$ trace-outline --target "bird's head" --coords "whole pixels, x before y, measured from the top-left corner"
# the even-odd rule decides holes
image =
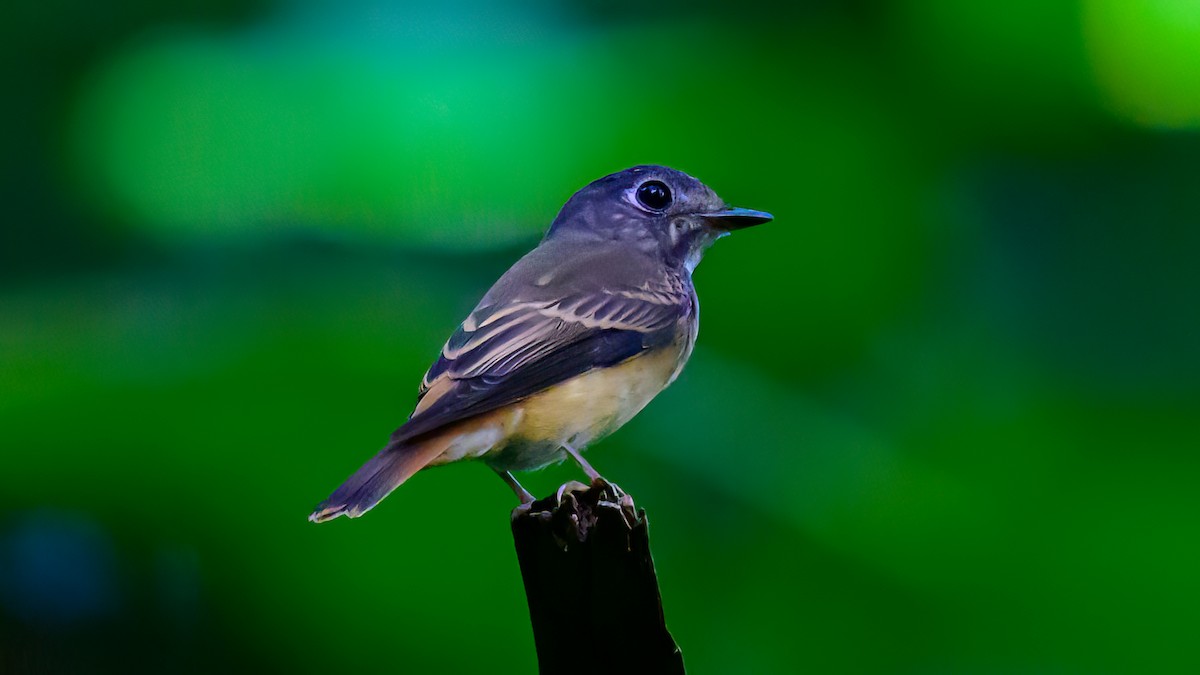
[[[646,253],[662,256],[668,264],[685,267],[690,273],[699,262],[704,250],[717,239],[731,231],[767,222],[773,218],[770,213],[730,207],[707,186],[685,173],[664,166],[642,165],[612,174],[595,181],[575,193],[564,206],[549,229],[546,238],[565,236],[627,241]]]

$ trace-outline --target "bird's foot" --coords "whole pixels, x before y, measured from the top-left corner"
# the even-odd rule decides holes
[[[597,502],[600,504],[605,504],[622,507],[626,507],[633,511],[634,507],[632,497],[617,485],[608,481],[602,477],[598,477],[592,481],[591,489],[595,489],[599,491]]]
[[[537,500],[526,491],[529,496],[527,501],[523,496],[521,504],[512,511],[511,516],[513,520],[531,512],[547,515],[567,501],[575,501],[575,494],[583,494],[589,490],[590,486],[578,481],[570,481],[560,486],[553,495],[541,500]]]
[[[579,481],[570,481],[560,486],[556,491],[554,499],[556,504],[562,504],[565,495],[586,491],[591,487]]]

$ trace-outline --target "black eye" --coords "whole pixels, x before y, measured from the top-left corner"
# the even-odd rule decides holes
[[[660,181],[655,180],[648,181],[637,188],[636,196],[639,203],[648,209],[656,211],[662,211],[667,209],[672,203],[672,196],[670,190],[667,185]]]

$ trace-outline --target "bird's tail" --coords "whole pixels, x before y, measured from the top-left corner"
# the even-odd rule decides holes
[[[392,442],[354,473],[324,501],[317,508],[309,517],[310,521],[319,523],[344,515],[354,519],[368,511],[416,472],[431,462],[447,448],[449,440],[444,434],[415,441]]]

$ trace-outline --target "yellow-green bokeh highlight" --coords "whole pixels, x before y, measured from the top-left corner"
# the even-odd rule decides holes
[[[1200,124],[1200,4],[1190,0],[1144,0],[1137,2],[1124,2],[1120,0],[1083,0],[1082,5],[1084,35],[1094,76],[1106,104],[1116,115],[1135,124],[1157,129],[1197,129]]]

